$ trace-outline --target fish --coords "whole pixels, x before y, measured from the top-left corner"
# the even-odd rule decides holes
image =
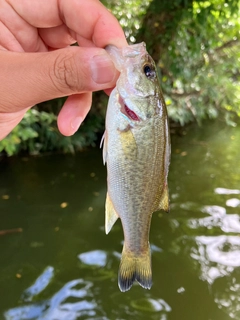
[[[160,210],[169,211],[169,196],[167,179],[170,160],[170,143],[169,124],[166,105],[162,93],[155,63],[146,50],[146,45],[144,42],[120,48],[110,45],[105,48],[120,74],[115,87],[110,94],[105,121],[105,132],[103,136],[103,161],[107,168],[107,191],[105,207],[105,231],[107,235],[119,217],[123,226],[124,241],[118,276],[118,284],[121,292],[128,291],[136,280],[144,289],[150,289],[152,285],[151,251],[149,241],[150,224],[153,212]]]

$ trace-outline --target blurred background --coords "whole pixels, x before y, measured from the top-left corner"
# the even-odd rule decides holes
[[[120,21],[129,43],[145,41],[149,52],[157,63],[161,84],[168,109],[171,127],[172,155],[169,175],[170,213],[158,212],[153,215],[150,237],[152,251],[153,285],[149,292],[136,285],[127,293],[120,293],[117,284],[117,276],[123,241],[123,235],[120,220],[115,225],[108,236],[104,231],[104,211],[106,191],[106,169],[103,165],[99,145],[104,129],[104,121],[108,98],[103,92],[94,94],[93,106],[83,125],[73,137],[64,137],[57,131],[56,118],[64,99],[49,101],[36,106],[28,112],[21,123],[0,144],[0,320],[73,320],[77,319],[112,320],[148,319],[157,320],[223,320],[240,319],[240,158],[239,152],[240,138],[239,118],[240,114],[240,74],[239,1],[141,0],[111,0],[103,2]]]

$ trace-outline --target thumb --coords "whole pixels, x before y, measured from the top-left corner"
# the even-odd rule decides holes
[[[84,92],[90,92],[110,88],[115,85],[118,75],[111,59],[104,49],[96,48],[89,48],[70,47],[49,52],[35,53],[17,53],[4,51],[0,52],[0,81],[1,85],[0,90],[0,94],[2,102],[0,108],[0,113],[5,112],[16,112],[40,102],[56,98]]]
[[[35,53],[21,53],[4,51],[0,51],[0,84],[1,82],[0,91],[1,100],[0,109],[0,140],[6,136],[21,120],[25,112],[32,106],[40,102],[60,97],[77,94],[84,92],[90,92],[114,87],[118,76],[118,72],[115,68],[109,56],[104,49],[94,48],[70,47],[49,52]],[[70,132],[63,129],[64,125],[64,119],[62,119],[60,129],[63,133],[68,135],[73,133],[76,129],[72,128]],[[90,106],[90,99],[88,99],[88,109]],[[76,113],[73,108],[76,102],[71,109]],[[67,104],[65,110],[68,111]],[[78,103],[78,106],[82,105]]]

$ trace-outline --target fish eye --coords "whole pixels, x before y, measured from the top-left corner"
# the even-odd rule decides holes
[[[152,79],[154,79],[156,77],[156,73],[154,68],[150,65],[149,64],[145,64],[143,68],[143,70],[147,78]]]

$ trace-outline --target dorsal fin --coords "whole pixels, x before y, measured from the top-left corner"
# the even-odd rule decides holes
[[[164,190],[161,198],[160,201],[159,205],[158,210],[162,210],[161,209],[167,212],[169,212],[169,200],[168,185],[166,184],[164,188]]]

